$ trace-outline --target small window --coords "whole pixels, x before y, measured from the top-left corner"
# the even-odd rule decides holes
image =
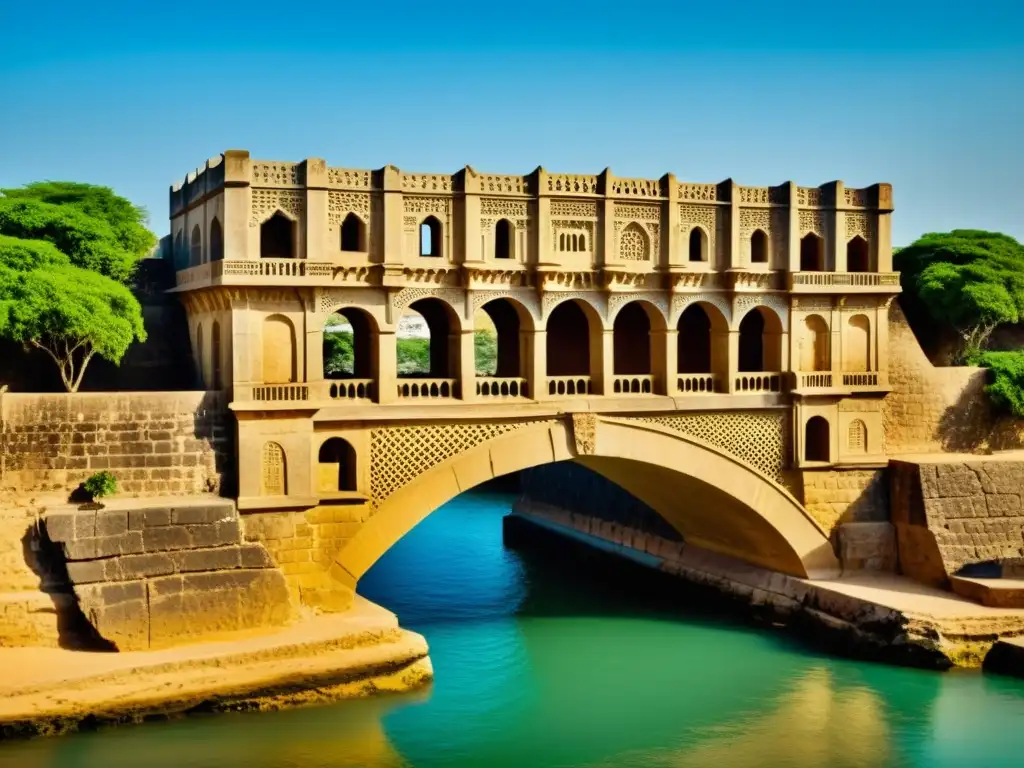
[[[870,271],[870,259],[868,245],[867,241],[860,236],[856,236],[847,243],[847,270],[850,272],[866,272]]]
[[[365,235],[365,225],[361,218],[354,213],[350,212],[345,218],[341,227],[341,250],[348,252],[366,252]]]
[[[224,253],[223,230],[218,218],[214,217],[211,222],[210,231],[210,261],[218,261],[224,259]]]
[[[201,231],[199,225],[194,225],[191,235],[190,262],[190,266],[196,266],[202,263],[202,240]]]
[[[420,224],[420,257],[441,257],[442,247],[441,235],[442,231],[440,222],[434,217],[430,216]]]
[[[284,214],[278,211],[260,226],[260,252],[261,258],[295,258],[295,224]]]
[[[506,219],[500,219],[497,223],[495,229],[495,259],[509,259],[513,257],[514,246],[513,239],[514,230],[511,222]]]
[[[769,262],[768,253],[768,237],[764,231],[758,229],[752,233],[750,242],[751,252],[751,262],[758,264],[765,264]]]
[[[848,451],[851,453],[865,453],[867,449],[867,431],[865,423],[859,419],[855,419],[850,424],[848,430]]]
[[[707,252],[706,241],[706,236],[703,230],[698,227],[693,227],[689,233],[688,244],[688,260],[692,262],[699,262],[706,261]]]
[[[800,242],[800,271],[825,271],[824,247],[824,243],[823,239],[813,232],[805,235]]]

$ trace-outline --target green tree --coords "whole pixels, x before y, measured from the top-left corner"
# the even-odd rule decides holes
[[[323,338],[323,364],[325,377],[330,378],[351,375],[354,370],[354,357],[353,336],[351,332],[343,331],[325,331]]]
[[[149,252],[156,243],[156,236],[146,228],[147,211],[117,195],[109,188],[80,183],[47,181],[30,184],[24,187],[0,189],[0,234],[28,240],[42,240],[50,243],[69,257],[73,265],[96,272],[123,283],[129,281],[137,262]]]
[[[999,409],[1019,418],[1024,418],[1024,351],[988,351],[979,354],[974,362],[989,369],[989,382],[985,391],[993,404]]]
[[[430,338],[398,338],[396,344],[397,372],[402,375],[415,375],[424,376],[430,374]]]
[[[139,303],[126,286],[106,276],[74,265],[68,257],[48,241],[22,239],[0,235],[0,335],[47,353],[57,365],[66,391],[77,391],[90,361],[97,354],[118,364],[132,341],[146,339]]]
[[[1024,316],[1024,247],[1013,238],[1003,234],[976,230],[955,230],[947,233],[930,233],[894,253],[894,265],[900,272],[905,295],[903,300],[912,314],[922,310],[932,321],[953,328],[960,338],[959,360],[972,361],[983,351],[993,330],[999,325],[1019,322]]]
[[[474,334],[475,364],[476,374],[482,376],[494,376],[497,368],[497,337],[492,331],[477,329]]]

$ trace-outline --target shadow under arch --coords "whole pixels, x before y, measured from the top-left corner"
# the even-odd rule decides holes
[[[611,419],[594,419],[593,434],[577,435],[564,421],[525,427],[488,441],[435,466],[386,498],[337,555],[333,576],[354,591],[358,580],[384,553],[429,514],[458,495],[493,478],[527,468],[560,461],[576,460],[624,488],[664,517],[691,544],[759,566],[803,578],[837,575],[839,566],[826,533],[794,497],[778,483],[742,461],[698,439],[651,424],[640,424]],[[688,500],[685,509],[679,506],[680,498]]]

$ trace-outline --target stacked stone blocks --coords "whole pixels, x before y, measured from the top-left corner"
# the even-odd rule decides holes
[[[91,510],[66,508],[49,511],[44,518],[47,538],[58,546],[66,563],[67,575],[83,613],[102,638],[122,650],[157,648],[234,632],[287,623],[294,616],[284,578],[262,545],[242,542],[238,516],[231,501],[213,500],[207,503],[140,508]]]

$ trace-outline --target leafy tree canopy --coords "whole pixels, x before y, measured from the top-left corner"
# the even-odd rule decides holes
[[[961,357],[968,358],[983,348],[993,330],[1001,324],[1016,323],[1024,319],[1024,246],[1008,235],[977,230],[954,230],[947,233],[930,233],[894,253],[894,263],[902,275],[901,279],[909,301],[921,304],[933,320],[956,329],[962,340]]]
[[[47,181],[30,184],[24,187],[0,189],[0,234],[23,239],[46,241],[67,255],[73,264],[123,282],[130,278],[137,261],[145,256],[156,243],[156,236],[146,228],[146,212],[106,187],[70,182]]]

